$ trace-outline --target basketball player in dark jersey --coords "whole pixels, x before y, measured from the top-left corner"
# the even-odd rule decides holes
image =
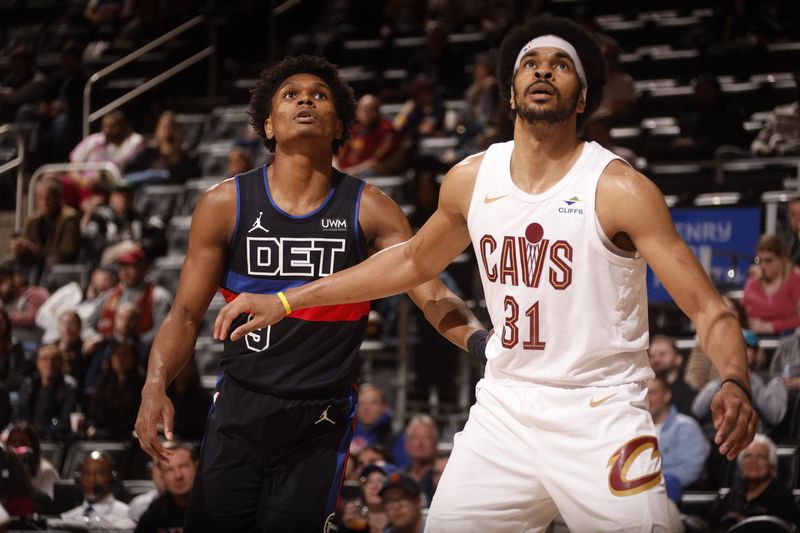
[[[332,169],[332,156],[346,139],[355,114],[355,100],[351,88],[339,78],[336,68],[318,57],[288,58],[264,71],[251,97],[251,124],[274,155],[274,162],[224,181],[205,193],[194,212],[188,250],[173,307],[153,342],[136,430],[143,450],[162,461],[167,453],[156,436],[159,424],[171,440],[174,412],[165,390],[192,354],[199,324],[216,289],[228,300],[251,298],[254,294],[278,294],[358,263],[371,253],[407,240],[412,232],[401,209],[375,187]],[[358,365],[357,352],[365,333],[369,302],[290,311],[281,324],[257,330],[235,341],[225,340],[222,370],[211,408],[186,521],[186,531],[324,531],[333,517],[354,424]],[[487,334],[461,300],[447,290],[437,277],[408,293],[442,334],[462,348]],[[246,311],[236,318],[236,326],[249,321]]]

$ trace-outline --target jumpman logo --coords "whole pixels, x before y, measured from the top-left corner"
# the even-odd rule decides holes
[[[261,218],[263,214],[264,213],[260,211],[258,216],[254,222],[253,226],[251,228],[248,232],[248,234],[257,229],[260,229],[268,233],[269,231],[261,225]]]
[[[328,411],[331,406],[332,405],[328,405],[322,413],[319,418],[315,423],[315,425],[316,425],[324,421],[326,421],[332,424],[332,425],[336,425],[334,421],[328,417]]]

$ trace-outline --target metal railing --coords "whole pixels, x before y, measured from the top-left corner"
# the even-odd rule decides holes
[[[84,101],[82,123],[83,138],[89,135],[91,123],[147,91],[191,66],[215,54],[216,50],[215,44],[216,38],[215,32],[204,16],[197,16],[97,72],[90,77],[84,88],[83,97]],[[92,87],[99,81],[172,39],[202,24],[207,24],[209,28],[209,46],[145,82],[97,110],[90,113]],[[216,84],[216,63],[212,60],[209,69],[209,94],[213,96]]]
[[[17,147],[17,152],[14,158],[0,165],[0,175],[16,168],[17,169],[16,190],[16,197],[15,204],[16,208],[15,219],[15,232],[20,232],[22,227],[21,211],[20,207],[22,203],[24,182],[25,142],[23,134],[25,127],[17,124],[5,124],[0,126],[0,136],[13,133],[15,135]]]
[[[122,182],[122,176],[118,168],[114,163],[108,162],[86,162],[84,163],[57,163],[44,165],[36,169],[31,177],[29,185],[29,191],[33,191],[40,178],[46,173],[53,172],[61,172],[91,170],[95,170],[108,172],[117,184]],[[35,195],[29,193],[28,198],[28,203],[27,216],[31,216],[34,211],[34,199]],[[17,216],[21,217],[21,200],[17,206]]]

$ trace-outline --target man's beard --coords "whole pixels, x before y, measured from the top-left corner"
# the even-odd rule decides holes
[[[579,101],[580,91],[576,90],[571,100],[567,102],[563,102],[561,98],[561,92],[550,84],[547,84],[555,91],[556,107],[544,108],[536,104],[528,104],[525,98],[531,86],[526,89],[521,98],[515,95],[515,105],[517,114],[521,116],[523,120],[529,123],[534,123],[539,122],[547,124],[554,124],[559,122],[563,122],[570,118],[576,110]]]

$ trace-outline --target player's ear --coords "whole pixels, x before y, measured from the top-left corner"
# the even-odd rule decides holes
[[[512,84],[510,92],[510,106],[511,110],[515,110],[515,91],[513,85],[513,81]]]
[[[335,138],[340,140],[343,136],[344,127],[341,119],[337,119],[336,121],[335,134]]]
[[[576,108],[578,113],[582,113],[585,111],[586,107],[586,101],[584,96],[583,95],[583,91],[581,88],[581,91],[578,102]]]
[[[272,127],[271,119],[271,115],[265,119],[264,124],[264,129],[267,139],[272,140],[274,137],[274,133]]]

